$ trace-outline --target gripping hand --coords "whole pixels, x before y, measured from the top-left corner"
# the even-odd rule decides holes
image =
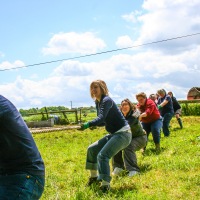
[[[162,107],[161,105],[158,105],[158,106],[159,111]]]
[[[84,130],[88,128],[89,128],[89,123],[88,122],[86,123],[81,124],[81,127],[77,129],[80,130]]]
[[[136,118],[138,118],[140,115],[141,114],[139,110],[137,109],[133,112],[132,116]]]

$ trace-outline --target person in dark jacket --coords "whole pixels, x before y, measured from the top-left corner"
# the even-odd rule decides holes
[[[97,111],[97,117],[93,120],[82,124],[80,130],[84,130],[90,127],[101,125],[104,123],[108,134],[101,139],[94,143],[89,146],[87,150],[86,165],[86,169],[90,171],[90,177],[87,185],[90,186],[94,184],[98,184],[100,180],[102,182],[100,188],[103,192],[109,191],[110,187],[110,183],[111,179],[110,172],[109,160],[121,150],[125,148],[130,144],[132,136],[128,122],[127,122],[116,104],[108,95],[108,90],[107,86],[105,82],[101,80],[95,80],[90,85],[90,91],[91,97],[95,100]]]
[[[26,124],[22,118],[19,112],[13,104],[7,99],[0,94],[0,199],[32,200],[39,199],[43,193],[45,180],[45,168],[44,163],[32,136]]]
[[[170,95],[171,99],[172,99],[174,112],[177,120],[179,124],[181,129],[183,128],[182,121],[180,117],[181,113],[181,106],[177,100],[174,96],[172,92],[170,91],[169,90],[168,95]]]
[[[140,113],[132,103],[129,99],[124,99],[121,103],[121,111],[128,122],[131,128],[132,135],[132,139],[130,144],[124,150],[119,152],[113,157],[112,161],[114,172],[113,170],[112,175],[118,175],[125,169],[129,172],[127,176],[131,177],[139,173],[140,169],[137,163],[136,151],[137,151],[145,147],[147,142],[147,137],[146,133],[143,129],[139,120],[138,119]],[[123,151],[123,156],[122,154]],[[124,156],[124,161],[123,159]]]
[[[170,134],[169,125],[172,118],[174,114],[174,112],[172,100],[170,96],[168,95],[164,89],[159,89],[157,92],[159,96],[158,101],[158,107],[161,115],[163,119],[163,132],[165,137],[168,137]]]

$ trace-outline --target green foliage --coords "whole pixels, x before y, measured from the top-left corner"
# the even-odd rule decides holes
[[[142,154],[139,150],[137,153],[138,163],[141,169],[141,174],[130,178],[125,175],[112,179],[111,184],[112,189],[109,193],[104,195],[95,188],[89,188],[85,187],[89,174],[85,169],[85,162],[87,146],[104,136],[105,132],[104,128],[98,128],[94,130],[88,129],[82,132],[75,130],[61,131],[34,135],[34,138],[45,162],[46,168],[46,186],[41,200],[101,200],[128,200],[132,199],[141,200],[196,200],[200,199],[200,192],[199,188],[200,184],[200,164],[199,160],[200,154],[200,117],[182,117],[184,129],[178,129],[179,126],[175,118],[172,119],[170,129],[172,134],[167,138],[163,137],[163,132],[161,139],[161,151],[159,154],[155,152],[155,148],[151,134],[149,140],[145,154]]]
[[[181,104],[182,110],[182,114],[185,116],[200,116],[200,103],[183,103]]]

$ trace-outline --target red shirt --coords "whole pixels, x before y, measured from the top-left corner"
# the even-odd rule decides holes
[[[145,117],[143,117],[141,121],[145,123],[150,123],[155,121],[159,119],[160,117],[160,113],[155,103],[156,102],[154,102],[150,99],[146,99],[145,105],[141,105],[139,104],[137,105],[139,109],[142,112],[140,113],[144,113],[144,112],[148,115]]]

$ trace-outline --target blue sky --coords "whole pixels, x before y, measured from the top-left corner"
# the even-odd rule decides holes
[[[25,108],[62,105],[70,108],[72,100],[74,107],[94,105],[89,93],[89,84],[96,79],[103,79],[107,84],[112,98],[119,104],[124,97],[135,101],[135,94],[143,91],[148,95],[162,88],[173,91],[178,99],[186,99],[188,90],[192,87],[199,86],[200,68],[200,35],[192,36],[160,43],[135,47],[139,45],[171,38],[193,34],[200,33],[200,2],[196,0],[187,1],[183,0],[176,1],[170,0],[136,0],[118,0],[86,1],[76,0],[72,1],[64,0],[52,1],[42,0],[28,1],[22,0],[14,1],[1,1],[0,12],[0,18],[1,22],[0,31],[0,94],[8,98],[19,108]],[[122,48],[136,46],[132,49],[75,59],[70,58]],[[46,62],[54,61],[66,58],[65,61],[56,62],[24,68],[12,69],[17,67]]]

